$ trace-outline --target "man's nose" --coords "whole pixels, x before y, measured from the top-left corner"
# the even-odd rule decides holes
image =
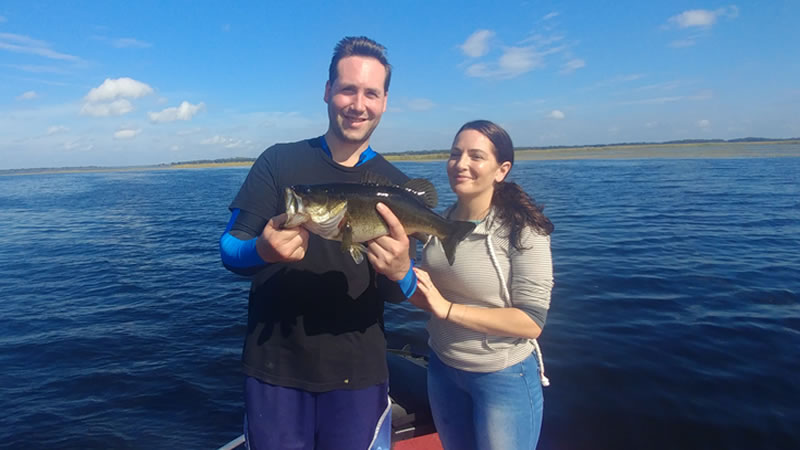
[[[357,93],[354,97],[352,105],[352,108],[362,113],[365,109],[366,100],[364,95],[362,94],[364,93]]]

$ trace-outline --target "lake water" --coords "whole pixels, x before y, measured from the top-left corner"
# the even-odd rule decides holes
[[[800,187],[800,158],[679,159],[520,161],[511,173],[544,207],[556,228],[552,244],[556,284],[549,317],[541,342],[551,386],[545,389],[545,414],[540,449],[800,449]],[[246,168],[0,176],[0,448],[215,448],[240,434],[243,409],[239,357],[245,329],[248,283],[221,267],[217,241],[229,218],[227,206],[246,175]],[[386,315],[390,344],[425,349],[424,313],[404,305],[388,305]],[[429,178],[437,185],[443,206],[452,201],[442,162],[398,164],[409,175]]]

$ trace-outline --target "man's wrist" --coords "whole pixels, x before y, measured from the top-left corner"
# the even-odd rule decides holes
[[[413,269],[414,265],[414,260],[410,259],[409,269],[403,278],[397,281],[398,284],[406,298],[410,298],[414,293],[416,289],[417,285],[417,278],[415,273]]]

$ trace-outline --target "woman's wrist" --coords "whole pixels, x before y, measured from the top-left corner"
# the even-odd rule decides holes
[[[441,320],[450,320],[453,315],[453,311],[455,303],[447,301],[444,301],[441,305],[436,312],[435,316]]]

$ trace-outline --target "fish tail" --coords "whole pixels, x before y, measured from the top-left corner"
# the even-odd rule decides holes
[[[477,224],[466,221],[454,221],[449,234],[442,239],[442,245],[447,259],[450,265],[454,264],[456,247],[463,239],[473,231]]]

